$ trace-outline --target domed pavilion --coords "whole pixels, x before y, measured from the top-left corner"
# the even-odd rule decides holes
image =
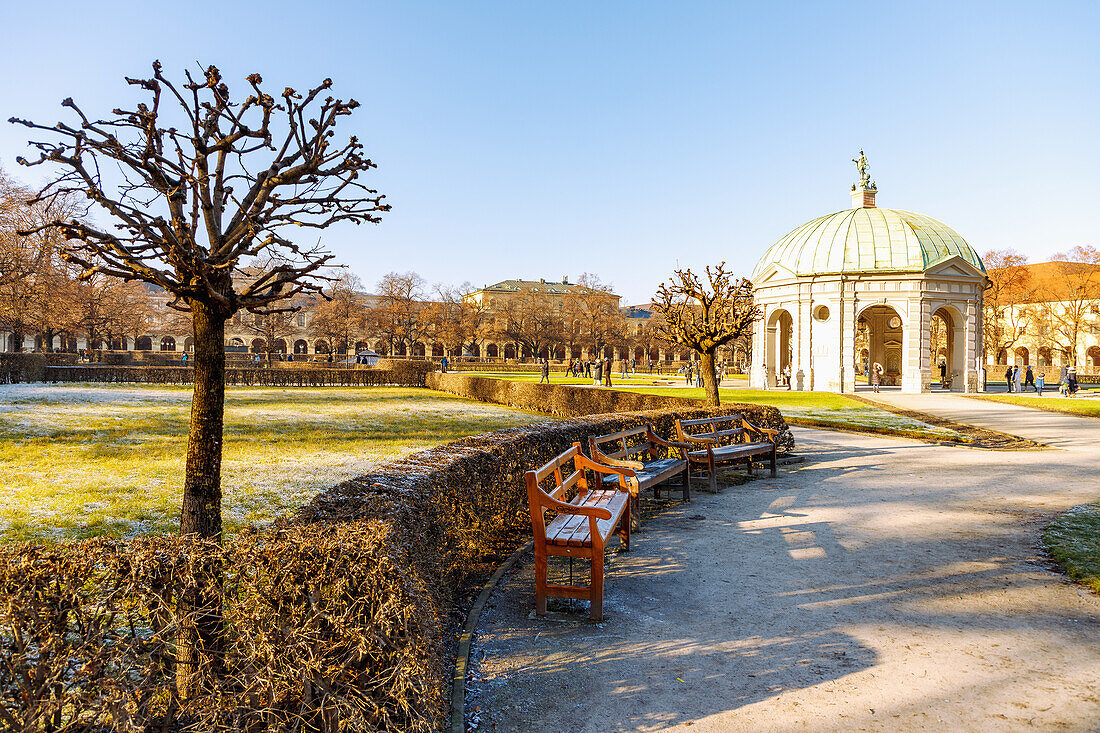
[[[763,316],[754,336],[750,382],[755,388],[785,386],[789,378],[791,389],[851,392],[865,384],[877,364],[881,369],[883,386],[899,386],[902,392],[926,392],[933,388],[972,392],[979,390],[982,347],[982,297],[987,278],[984,266],[976,251],[953,229],[930,217],[908,211],[875,207],[877,188],[869,176],[863,151],[856,162],[861,178],[851,189],[852,207],[800,225],[769,248],[757,264],[751,278]]]

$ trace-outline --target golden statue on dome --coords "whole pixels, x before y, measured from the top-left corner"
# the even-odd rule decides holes
[[[863,150],[864,149],[860,149],[859,159],[851,159],[856,166],[860,177],[858,185],[861,189],[873,190],[876,188],[875,183],[871,181],[868,169],[868,162]],[[852,191],[856,190],[857,183],[852,185]]]

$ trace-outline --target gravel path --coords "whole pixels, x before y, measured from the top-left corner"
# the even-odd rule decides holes
[[[807,463],[780,469],[779,479],[765,478],[696,499],[653,518],[633,540],[633,552],[614,555],[607,576],[604,624],[585,623],[583,611],[535,620],[530,562],[503,582],[482,617],[474,650],[467,714],[479,731],[659,731],[690,727],[694,731],[916,731],[1100,730],[1100,598],[1064,580],[1035,549],[1046,519],[1071,506],[1100,498],[1100,457],[1074,437],[1066,450],[991,452],[795,428],[797,444]],[[1051,439],[1051,427],[1035,433]]]

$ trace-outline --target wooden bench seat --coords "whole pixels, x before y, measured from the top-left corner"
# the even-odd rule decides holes
[[[648,423],[640,427],[589,438],[589,453],[592,460],[612,468],[617,473],[603,477],[604,486],[616,485],[631,492],[635,522],[638,516],[638,497],[641,491],[652,487],[655,498],[660,499],[660,485],[678,475],[683,475],[680,484],[684,501],[690,501],[690,481],[686,451],[692,447],[686,443],[676,443],[662,439],[655,432],[652,425]],[[678,451],[678,456],[661,457],[662,452]]]
[[[572,448],[556,457],[540,468],[525,473],[534,540],[536,595],[536,614],[545,616],[547,596],[590,600],[590,617],[597,621],[602,619],[604,564],[604,549],[612,534],[618,533],[624,550],[629,550],[631,522],[630,492],[621,488],[589,488],[585,472],[591,470],[598,475],[616,473],[615,469],[592,461],[581,453],[580,443],[574,443]],[[549,556],[589,559],[591,569],[589,586],[547,584],[547,560]],[[557,513],[550,521],[546,521],[547,510]],[[549,491],[542,489],[543,482],[550,483]],[[568,466],[568,475],[562,470]]]
[[[723,464],[744,462],[750,475],[752,474],[752,460],[758,457],[767,457],[770,461],[771,476],[776,476],[776,451],[777,431],[757,427],[750,423],[739,413],[720,417],[676,421],[676,429],[679,440],[697,447],[686,452],[686,457],[691,465],[706,465],[708,473],[711,492],[718,492],[716,468]],[[748,441],[750,434],[764,439]]]

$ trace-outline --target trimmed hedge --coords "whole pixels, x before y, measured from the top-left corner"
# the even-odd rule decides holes
[[[430,373],[425,384],[432,389],[482,401],[566,417],[610,413],[670,409],[678,410],[697,409],[706,405],[698,400],[669,396],[643,394],[610,389],[521,382],[458,374]],[[793,436],[777,407],[731,403],[728,412],[741,412],[749,421],[762,427],[778,430],[780,434],[780,448],[784,450],[793,448]]]
[[[446,713],[447,660],[443,642],[446,620],[464,578],[505,554],[530,535],[523,473],[587,437],[652,422],[667,435],[674,419],[715,413],[694,403],[690,409],[595,415],[523,426],[470,437],[382,465],[376,472],[336,485],[266,531],[244,534],[219,546],[176,537],[144,537],[129,541],[90,540],[49,546],[0,545],[0,720],[14,730],[43,731],[51,715],[58,730],[292,730],[296,724],[327,731],[396,730],[426,733],[439,727]],[[225,579],[223,675],[208,678],[197,696],[180,701],[173,686],[175,632],[184,620],[177,615],[177,597],[213,567],[223,569]],[[773,408],[753,408],[752,418],[763,421]],[[726,406],[716,412],[744,411],[744,406]]]
[[[245,368],[226,367],[226,384],[245,386],[302,387],[343,386],[424,386],[424,377],[428,370],[419,362],[405,362],[393,360],[389,365],[365,368],[341,369],[311,367],[290,369]],[[44,367],[40,379],[28,381],[134,383],[157,384],[192,384],[194,368],[178,366],[129,366],[80,365],[74,366]]]
[[[0,384],[32,382],[43,382],[47,361],[46,354],[21,352],[0,352]]]

